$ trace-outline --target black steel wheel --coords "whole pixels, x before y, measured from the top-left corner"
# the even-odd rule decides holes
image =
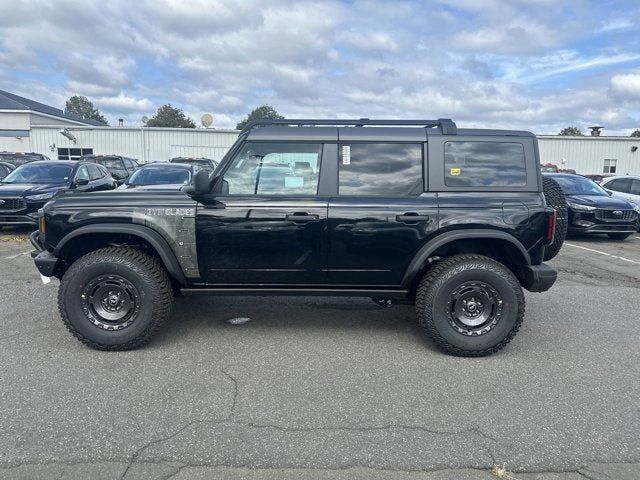
[[[88,253],[72,264],[62,278],[58,294],[58,305],[63,322],[74,336],[90,347],[105,350],[127,350],[139,347],[147,343],[169,317],[173,299],[173,288],[167,272],[157,259],[139,250],[125,247],[108,247]]]
[[[423,331],[444,351],[458,356],[484,356],[498,351],[510,342],[517,332],[523,320],[525,304],[522,287],[512,272],[504,265],[488,257],[474,254],[453,255],[440,261],[424,274],[416,292],[416,310],[418,322]]]

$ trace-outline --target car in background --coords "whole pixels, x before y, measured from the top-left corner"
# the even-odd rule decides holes
[[[584,174],[586,175],[582,175],[582,176],[591,180],[597,183],[601,182],[605,179],[616,175],[612,174]]]
[[[101,165],[106,168],[116,181],[117,181],[120,186],[135,170],[139,166],[135,159],[118,155],[100,155],[91,154],[82,156],[81,160],[95,163]]]
[[[611,196],[606,190],[593,181],[580,175],[560,173],[545,173],[544,175],[554,179],[561,187],[565,195],[568,207],[568,232],[574,234],[578,233],[585,234],[590,233],[607,234],[612,240],[623,240],[632,234],[638,231],[638,220],[640,212],[640,207],[624,199]]]
[[[15,167],[13,164],[6,162],[0,162],[0,180],[4,179],[9,173],[15,169]]]
[[[36,161],[40,161],[51,160],[47,156],[42,154],[31,152],[27,153],[21,152],[10,152],[4,151],[0,153],[0,162],[4,162],[12,164],[14,167],[18,167],[26,163]]]
[[[540,164],[541,172],[554,172],[554,173],[559,171],[557,165],[550,163]]]
[[[23,225],[37,225],[38,211],[46,203],[60,192],[72,190],[85,192],[115,189],[116,182],[106,169],[98,165],[82,161],[70,161],[48,160],[30,162],[16,168],[0,182],[0,226]]]
[[[640,176],[625,175],[623,176],[615,176],[604,179],[600,184],[603,188],[612,193],[612,196],[628,200],[640,207]]]
[[[184,186],[190,184],[193,176],[198,170],[206,170],[197,165],[179,163],[159,162],[144,165],[138,168],[118,189],[123,190],[150,191],[174,191],[179,190]]]
[[[193,157],[174,157],[169,160],[170,163],[181,163],[188,164],[197,165],[203,168],[207,168],[213,171],[218,166],[218,162],[208,158],[200,157],[197,158]]]

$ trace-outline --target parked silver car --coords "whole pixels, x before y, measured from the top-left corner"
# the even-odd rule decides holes
[[[600,184],[605,189],[612,192],[612,196],[622,198],[630,201],[639,206],[640,206],[640,176],[626,175],[622,176],[615,176],[604,179]]]

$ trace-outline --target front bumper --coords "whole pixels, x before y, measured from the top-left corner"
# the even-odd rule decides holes
[[[552,267],[542,262],[540,265],[529,265],[525,267],[525,279],[524,288],[532,292],[543,292],[549,290],[555,282],[557,278],[557,271]]]
[[[37,212],[35,212],[35,217],[31,215],[14,214],[4,213],[0,212],[0,226],[24,225],[35,226],[38,222]]]
[[[608,218],[604,219],[598,218],[597,212],[583,212],[570,209],[568,231],[571,233],[597,234],[620,233],[633,233],[637,232],[640,225],[640,219],[637,214],[632,219],[624,220]]]
[[[45,249],[40,240],[40,232],[37,230],[30,234],[30,241],[36,250],[31,251],[31,256],[34,260],[36,267],[41,274],[46,277],[54,276],[55,269],[58,261],[58,258]]]

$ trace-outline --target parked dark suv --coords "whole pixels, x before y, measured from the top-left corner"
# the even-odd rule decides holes
[[[623,240],[638,231],[640,208],[631,201],[613,196],[594,181],[579,175],[569,174],[552,174],[543,174],[555,180],[561,187],[566,197],[569,212],[568,219],[568,232],[574,234],[607,234],[612,240]]]
[[[96,155],[90,154],[82,157],[81,159],[87,161],[99,164],[105,167],[110,173],[120,186],[133,172],[138,167],[138,163],[134,159],[118,155]]]
[[[17,167],[29,162],[51,160],[45,155],[41,154],[32,152],[28,153],[18,152],[10,152],[4,151],[0,153],[0,162],[5,162],[11,164],[15,167]]]
[[[170,163],[182,163],[187,164],[196,165],[202,168],[206,168],[212,171],[218,166],[218,162],[208,158],[200,157],[174,157],[169,160]]]
[[[372,297],[378,304],[415,303],[418,322],[426,334],[447,353],[470,356],[488,355],[504,347],[518,331],[524,315],[524,288],[539,293],[552,287],[557,271],[542,262],[556,254],[560,246],[553,246],[556,214],[546,203],[535,135],[525,131],[458,129],[452,121],[359,120],[265,120],[248,124],[212,176],[202,169],[182,191],[129,193],[126,189],[90,195],[62,195],[44,207],[40,230],[32,235],[35,263],[43,276],[61,278],[58,299],[63,322],[79,340],[95,348],[110,350],[131,349],[145,344],[168,318],[175,290],[185,295],[332,295]],[[566,215],[563,196],[551,180],[550,197]]]
[[[38,220],[38,210],[47,202],[60,192],[71,190],[75,192],[84,192],[106,190],[115,188],[115,181],[103,167],[85,162],[48,160],[42,161],[28,162],[15,169],[0,182],[0,226],[36,225]]]

